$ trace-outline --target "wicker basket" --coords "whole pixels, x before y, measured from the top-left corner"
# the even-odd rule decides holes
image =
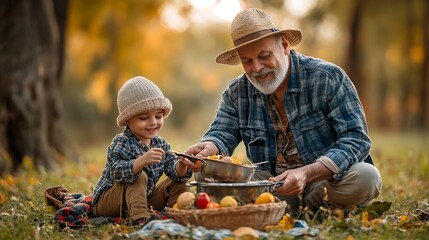
[[[183,225],[204,226],[202,227],[217,229],[221,229],[221,228],[234,230],[244,226],[251,227],[255,229],[264,230],[264,227],[268,225],[274,225],[282,218],[285,212],[286,204],[285,200],[280,202],[263,204],[249,204],[241,206],[220,208],[187,210],[175,209],[169,208],[168,211],[169,215],[177,222]]]

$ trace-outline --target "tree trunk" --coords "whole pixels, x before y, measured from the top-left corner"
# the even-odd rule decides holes
[[[424,10],[423,13],[423,33],[424,37],[423,41],[424,47],[424,59],[422,69],[421,86],[420,91],[421,89],[420,98],[421,98],[422,110],[420,119],[421,125],[426,131],[429,130],[429,98],[428,94],[429,90],[429,4],[427,1],[423,1]]]
[[[353,82],[361,99],[362,103],[365,108],[370,107],[366,104],[367,100],[365,85],[366,87],[365,80],[362,73],[362,68],[360,52],[361,47],[359,46],[359,42],[361,33],[362,13],[364,8],[365,2],[364,0],[356,0],[353,9],[352,8],[351,21],[349,31],[350,36],[349,41],[348,47],[347,62],[347,72],[349,76]],[[365,112],[370,112],[368,108]]]
[[[0,84],[1,88],[0,115],[0,173],[17,170],[24,157],[29,157],[39,167],[51,168],[55,163],[52,150],[62,153],[63,149],[61,145],[62,141],[54,135],[63,136],[61,125],[61,111],[62,105],[60,91],[60,78],[62,50],[60,45],[61,41],[55,11],[54,2],[50,0],[1,0],[0,5],[0,68]]]
[[[411,74],[407,71],[402,71],[399,75],[399,83],[401,87],[401,91],[398,96],[400,104],[403,114],[398,114],[394,117],[397,119],[399,128],[407,130],[408,129],[413,128],[413,113],[410,111],[408,101],[409,103],[412,92],[412,87],[415,81],[416,74]],[[409,36],[403,41],[405,41],[402,47],[402,53],[401,55],[405,56],[409,55],[410,48],[414,43],[413,31],[416,26],[415,17],[415,13],[413,10],[413,5],[414,1],[409,1],[405,6],[405,11],[406,25],[409,26],[405,31],[406,36]],[[403,62],[404,68],[409,70],[411,72],[418,72],[413,63],[409,60]]]
[[[47,105],[51,107],[47,113],[49,126],[48,129],[48,141],[51,147],[61,154],[65,154],[68,148],[65,147],[67,143],[62,128],[62,116],[63,106],[61,94],[63,61],[64,59],[65,31],[67,16],[67,12],[68,0],[53,0],[54,14],[53,24],[57,24],[57,27],[53,26],[58,33],[56,52],[56,56],[52,56],[51,61],[54,61],[57,65],[56,72],[53,72],[51,78],[48,82],[52,85],[47,88],[51,90],[47,92]]]

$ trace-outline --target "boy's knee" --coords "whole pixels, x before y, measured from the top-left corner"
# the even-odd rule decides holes
[[[147,186],[148,182],[148,176],[143,170],[140,175],[135,181],[130,184],[135,185],[140,185],[144,184],[143,185]]]

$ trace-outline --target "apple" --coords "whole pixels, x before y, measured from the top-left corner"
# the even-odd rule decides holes
[[[201,192],[196,194],[195,205],[198,209],[205,209],[210,201],[210,197],[207,193],[203,192]]]

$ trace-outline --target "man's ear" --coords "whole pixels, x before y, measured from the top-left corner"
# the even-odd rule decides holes
[[[290,51],[290,45],[285,34],[283,34],[282,37],[282,45],[284,48],[284,53],[287,55],[289,55]]]

